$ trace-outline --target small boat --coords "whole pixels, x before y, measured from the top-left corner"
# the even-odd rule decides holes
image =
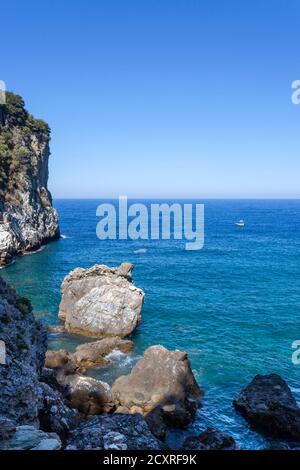
[[[246,225],[244,220],[240,219],[242,220],[240,220],[234,224],[237,226],[240,227],[245,227],[245,225]]]

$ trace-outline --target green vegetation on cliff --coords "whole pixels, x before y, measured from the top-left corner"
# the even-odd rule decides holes
[[[6,104],[2,106],[2,121],[0,124],[0,199],[1,203],[8,202],[15,189],[22,185],[22,175],[27,174],[37,175],[39,159],[42,158],[43,151],[48,145],[50,138],[50,129],[47,123],[39,119],[36,119],[26,110],[23,98],[10,92],[6,92]]]
[[[37,132],[48,135],[50,134],[50,129],[47,123],[40,119],[36,119],[25,109],[25,105],[24,101],[21,96],[13,94],[12,92],[6,92],[6,102],[4,106],[3,104],[5,118],[9,126],[19,126],[21,131],[25,133],[29,131],[32,132]]]
[[[49,144],[50,138],[50,127],[43,121],[35,118],[26,110],[23,99],[18,95],[8,92],[6,96],[6,103],[0,106],[0,267],[12,261],[13,257],[22,253],[37,249],[44,243],[59,238],[59,232],[57,212],[52,206],[52,198],[48,188],[48,163],[50,152]],[[21,306],[23,314],[27,312],[28,308],[23,301]]]

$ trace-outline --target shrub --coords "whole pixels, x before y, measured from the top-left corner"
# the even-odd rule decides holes
[[[10,318],[8,314],[4,313],[0,318],[2,322],[2,323],[6,324],[10,323]]]
[[[24,297],[17,299],[17,301],[15,303],[15,307],[21,312],[23,316],[27,315],[31,312],[32,308],[29,299],[28,299]]]
[[[16,155],[17,159],[21,159],[26,157],[29,156],[30,152],[30,151],[27,147],[20,145],[15,150],[15,157]]]
[[[4,108],[4,112],[8,121],[14,125],[20,125],[24,124],[28,116],[28,114],[24,107],[25,105],[23,100],[21,96],[14,94],[10,92],[6,92],[6,102]]]

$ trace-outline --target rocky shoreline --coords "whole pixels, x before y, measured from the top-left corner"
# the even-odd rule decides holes
[[[132,284],[132,265],[125,263],[117,268],[109,268],[100,264],[86,270],[78,269],[67,276],[62,285],[62,300],[59,318],[64,322],[56,331],[68,330],[67,314],[71,321],[74,310],[78,322],[78,304],[84,296],[84,305],[88,306],[82,312],[85,328],[91,328],[92,335],[87,331],[86,338],[96,335],[97,340],[80,344],[74,352],[60,351],[47,351],[47,334],[44,327],[34,319],[30,303],[15,292],[0,279],[0,340],[4,341],[6,348],[6,363],[0,366],[0,449],[62,450],[101,449],[112,450],[167,449],[166,436],[174,427],[184,429],[193,421],[198,412],[201,420],[201,403],[204,392],[195,379],[185,352],[168,350],[160,344],[148,348],[129,374],[117,378],[112,385],[85,375],[88,369],[109,367],[108,355],[116,350],[128,353],[134,348],[134,342],[125,338],[124,331],[141,321],[143,292]],[[272,448],[293,449],[300,447],[300,410],[286,382],[276,374],[256,376],[233,401],[233,412],[239,412],[254,430],[276,440]],[[209,428],[199,434],[186,437],[181,444],[182,450],[233,450],[239,448],[232,437],[221,430]],[[113,328],[106,322],[100,322],[102,315],[111,315]],[[118,301],[113,301],[117,289]],[[95,324],[102,327],[95,332]]]

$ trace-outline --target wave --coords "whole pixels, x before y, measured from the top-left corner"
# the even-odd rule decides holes
[[[147,252],[147,249],[145,248],[141,248],[133,251],[135,252],[133,253],[138,254],[142,254]]]
[[[14,258],[11,262],[6,265],[2,266],[0,266],[0,269],[4,269],[14,264],[16,261]]]
[[[69,236],[62,234],[60,235],[60,239],[66,239],[71,238]]]
[[[43,245],[41,247],[36,250],[25,252],[24,251],[23,255],[26,256],[38,253],[44,250],[46,247],[47,246]]]
[[[44,250],[46,247],[47,246],[43,245],[41,247],[36,250],[25,252],[22,253],[22,256],[27,256],[38,253]],[[0,269],[3,269],[8,267],[12,265],[16,262],[16,261],[15,257],[11,262],[6,265],[2,266],[0,266]]]
[[[129,365],[131,365],[134,361],[134,357],[132,354],[124,353],[117,349],[115,349],[107,355],[104,357],[107,359],[118,365],[122,365],[122,367]]]

